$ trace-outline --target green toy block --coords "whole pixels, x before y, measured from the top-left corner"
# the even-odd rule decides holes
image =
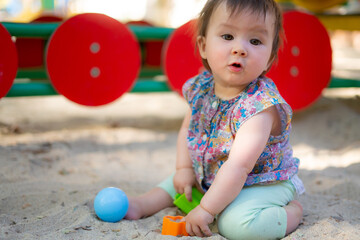
[[[187,214],[193,209],[200,204],[200,202],[203,196],[203,194],[199,192],[199,190],[195,188],[192,188],[192,201],[190,202],[187,200],[185,194],[177,194],[173,203],[182,211]]]

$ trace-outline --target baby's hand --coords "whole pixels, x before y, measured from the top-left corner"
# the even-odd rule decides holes
[[[192,201],[192,187],[195,183],[195,176],[194,172],[192,168],[182,168],[177,170],[173,179],[175,189],[177,193],[181,194],[185,193],[187,200]]]
[[[214,216],[213,216],[199,205],[194,209],[185,217],[186,225],[186,231],[187,231],[189,235],[193,236],[195,235],[199,237],[209,236],[213,235],[208,225],[212,223],[214,220]]]

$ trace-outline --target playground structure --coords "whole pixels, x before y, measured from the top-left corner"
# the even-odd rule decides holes
[[[57,19],[45,19],[30,23],[1,23],[0,28],[0,51],[5,54],[0,55],[0,97],[38,96],[60,94],[77,103],[89,106],[98,106],[110,103],[126,92],[157,92],[174,90],[181,94],[181,86],[188,79],[202,70],[201,61],[194,48],[194,20],[176,29],[153,27],[138,23],[126,25],[103,14],[90,13],[77,15],[62,22]],[[332,56],[330,41],[326,29],[341,29],[360,30],[359,16],[353,15],[346,16],[314,15],[300,11],[286,11],[284,15],[284,27],[287,40],[279,56],[278,64],[274,65],[268,76],[274,79],[282,95],[296,111],[305,108],[318,99],[325,87],[360,87],[360,81],[356,80],[331,78]],[[314,39],[322,43],[314,45]],[[16,37],[16,43],[12,40]]]

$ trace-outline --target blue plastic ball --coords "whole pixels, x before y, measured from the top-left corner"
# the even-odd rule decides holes
[[[121,220],[126,214],[128,209],[129,203],[128,199],[125,193],[120,189],[112,187],[102,189],[95,198],[94,203],[94,209],[97,216],[102,220],[108,222],[117,222]]]

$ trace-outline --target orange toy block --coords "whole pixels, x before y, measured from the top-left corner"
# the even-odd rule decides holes
[[[181,216],[164,216],[163,220],[162,235],[182,236],[189,236],[189,235],[186,231],[186,222],[181,220],[184,218]]]

